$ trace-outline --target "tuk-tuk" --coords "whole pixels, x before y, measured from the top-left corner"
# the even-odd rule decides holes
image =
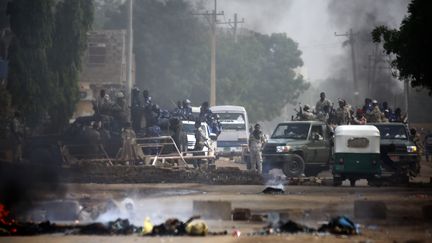
[[[381,176],[380,147],[380,132],[375,126],[367,125],[342,125],[335,128],[334,149],[334,161],[332,168],[333,180],[334,186],[340,186],[345,179],[349,180],[351,186],[355,186],[356,179],[367,179],[370,184],[375,184]]]

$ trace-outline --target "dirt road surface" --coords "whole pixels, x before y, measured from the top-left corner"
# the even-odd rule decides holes
[[[220,236],[194,237],[144,237],[136,235],[126,236],[97,236],[45,235],[30,237],[0,237],[0,242],[38,243],[53,242],[59,243],[80,242],[86,243],[91,242],[198,242],[213,242],[217,243],[234,242],[238,243],[279,242],[432,242],[432,220],[425,217],[421,207],[432,204],[432,187],[429,183],[431,172],[430,164],[425,163],[422,168],[422,175],[415,180],[427,183],[402,187],[369,187],[362,183],[353,188],[348,186],[336,187],[319,185],[309,186],[284,186],[285,193],[280,195],[270,195],[261,193],[266,185],[215,185],[193,184],[66,184],[67,191],[61,199],[77,200],[87,211],[87,215],[82,215],[81,223],[111,220],[117,217],[127,217],[133,223],[139,226],[143,224],[143,219],[149,216],[155,225],[161,223],[168,218],[175,217],[184,220],[197,213],[193,208],[194,201],[207,201],[226,202],[231,205],[231,209],[240,208],[249,208],[252,214],[263,216],[264,221],[260,222],[205,219],[211,232],[227,231],[228,235]],[[354,236],[338,236],[327,234],[286,234],[266,236],[257,235],[261,228],[269,223],[265,222],[275,215],[279,215],[308,226],[316,228],[329,220],[334,216],[345,215],[359,225],[361,234]],[[364,218],[355,217],[354,206],[355,201],[373,201],[385,204],[386,208],[385,218],[374,219],[374,213]],[[125,213],[121,210],[114,212],[98,212],[96,219],[91,219],[90,214],[95,211],[100,210],[100,206],[109,201],[114,201],[120,207],[125,198],[130,198],[134,204],[133,213]],[[59,199],[57,195],[47,195],[45,199],[50,200]],[[240,237],[235,237],[231,234],[235,229],[241,232]]]

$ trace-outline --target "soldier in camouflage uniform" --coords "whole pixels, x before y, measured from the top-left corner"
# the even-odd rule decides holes
[[[326,97],[324,92],[321,92],[320,95],[320,99],[316,104],[315,109],[318,119],[322,121],[325,121],[327,117],[327,115],[330,109],[331,105],[331,104],[330,100],[326,99]]]
[[[340,99],[338,100],[339,106],[336,110],[336,124],[339,125],[348,125],[351,119],[350,117],[350,113],[345,101],[346,100]]]
[[[310,111],[310,106],[306,104],[306,106],[305,104],[303,108],[302,117],[301,115],[302,120],[314,120],[316,118],[314,114]]]
[[[261,175],[262,171],[262,151],[263,145],[266,141],[265,137],[261,130],[260,131],[261,126],[257,123],[254,127],[254,130],[250,133],[249,142],[250,158],[251,166],[251,170],[256,171],[258,171]]]
[[[370,112],[368,121],[371,123],[379,123],[383,120],[381,120],[382,114],[379,108],[377,100],[373,100],[372,103],[372,111]]]

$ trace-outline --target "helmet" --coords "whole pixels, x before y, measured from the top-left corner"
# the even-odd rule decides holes
[[[257,129],[261,128],[261,125],[257,123],[258,124],[255,124],[254,128]]]
[[[187,98],[184,102],[187,104],[191,104],[191,101],[188,99]]]
[[[116,93],[116,97],[119,98],[124,98],[125,96],[123,92],[120,91]]]
[[[378,104],[378,101],[377,100],[373,100],[372,103],[373,104]]]
[[[303,110],[308,111],[310,108],[311,107],[307,104],[305,104],[303,108]]]

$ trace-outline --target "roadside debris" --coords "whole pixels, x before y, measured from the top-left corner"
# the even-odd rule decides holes
[[[284,194],[285,192],[283,188],[283,185],[282,187],[278,186],[269,186],[265,188],[262,192],[262,193],[267,194]]]

